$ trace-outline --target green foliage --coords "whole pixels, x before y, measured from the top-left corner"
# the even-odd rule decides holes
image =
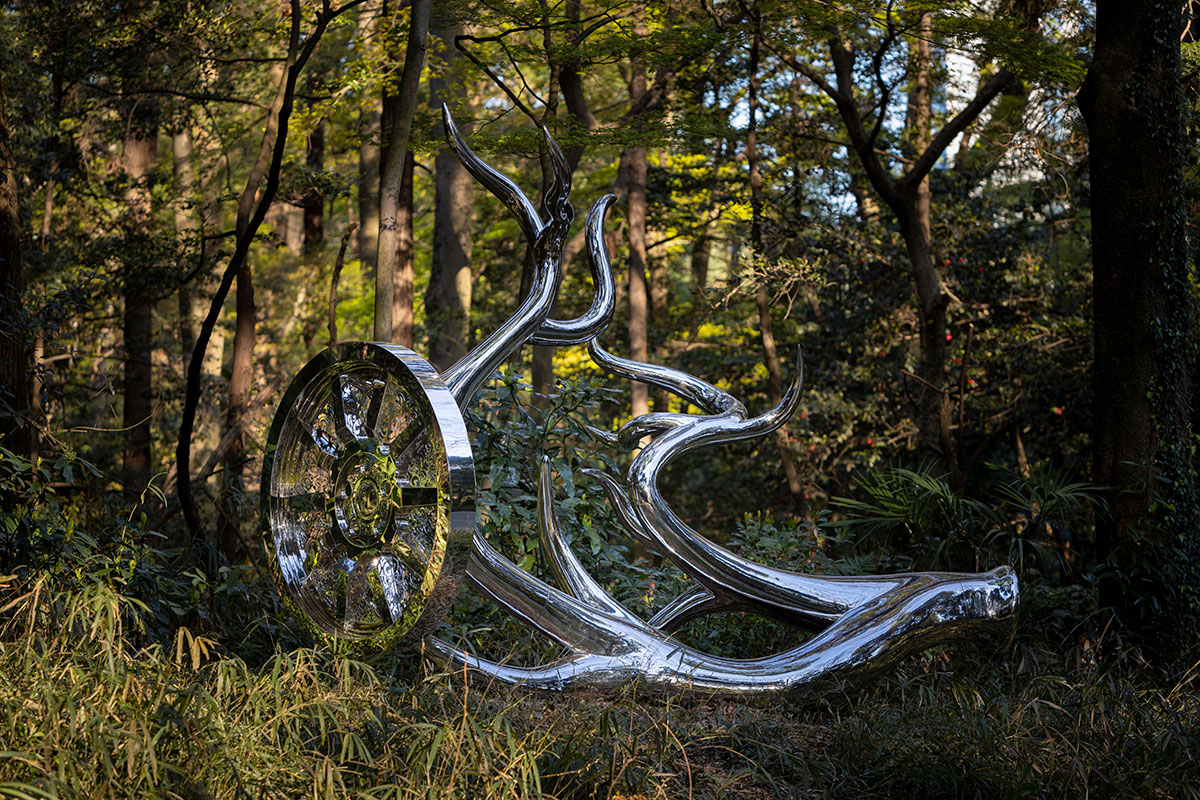
[[[1007,469],[993,466],[988,491],[977,498],[962,495],[951,488],[945,477],[928,465],[916,469],[892,468],[866,473],[857,480],[863,498],[836,498],[832,504],[849,515],[832,525],[860,533],[865,540],[859,544],[886,551],[896,568],[980,571],[989,563],[1011,563],[1020,574],[1045,578],[1070,572],[1075,558],[1072,547],[1078,550],[1093,513],[1105,511],[1097,487],[1072,479],[1066,471],[1038,469],[1027,478]]]

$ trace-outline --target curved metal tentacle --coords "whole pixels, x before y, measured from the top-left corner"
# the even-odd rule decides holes
[[[607,327],[615,310],[616,290],[603,234],[603,223],[607,213],[617,198],[612,193],[600,199],[589,212],[586,223],[586,234],[590,268],[596,291],[593,301],[587,312],[575,319],[563,321],[548,318],[530,340],[534,345],[555,346],[576,345],[583,344],[604,331]]]
[[[614,646],[615,640],[610,628],[610,615],[546,583],[522,570],[494,549],[478,532],[474,539],[474,551],[466,571],[466,579],[474,587],[509,612],[523,620],[529,625],[563,644],[576,649],[605,653]]]
[[[529,293],[514,314],[479,345],[446,371],[442,376],[460,408],[464,408],[479,387],[507,357],[531,338],[547,319],[557,294],[561,278],[561,251],[574,214],[565,194],[570,188],[570,174],[560,153],[554,145],[550,151],[559,153],[560,158],[553,160],[555,171],[554,186],[555,200],[546,204],[550,214],[550,220],[536,230],[531,251],[534,267],[534,279]],[[522,211],[513,210],[524,226],[536,222],[524,218],[533,206],[510,181],[497,173],[522,199],[514,202]],[[552,146],[548,131],[543,132]]]
[[[655,549],[667,556],[694,579],[716,595],[743,599],[746,603],[774,614],[790,615],[807,624],[832,621],[844,613],[896,587],[901,576],[875,576],[858,578],[808,575],[762,565],[732,553],[694,531],[671,510],[658,489],[658,477],[664,467],[679,456],[699,447],[761,436],[784,424],[798,406],[803,380],[802,362],[798,353],[796,376],[778,406],[758,417],[746,421],[732,411],[696,419],[693,423],[668,430],[642,450],[631,465],[626,490],[639,523],[636,529],[655,540]]]
[[[733,411],[738,412],[741,417],[745,416],[745,407],[730,394],[695,376],[664,366],[647,364],[616,356],[604,350],[596,339],[589,341],[589,353],[595,362],[617,375],[657,386],[671,392],[711,414]]]
[[[707,417],[703,416],[670,412],[653,412],[636,417],[624,424],[616,434],[616,443],[626,447],[632,446],[647,436],[653,436],[666,431],[691,424]]]
[[[552,178],[551,184],[545,193],[545,214],[547,222],[557,219],[566,218],[568,227],[575,212],[569,202],[569,196],[572,185],[572,173],[564,155],[552,137],[547,127],[543,126],[541,130],[551,164]]]
[[[600,482],[606,491],[620,522],[627,532],[636,540],[647,547],[657,551],[659,547],[658,543],[652,535],[644,530],[631,501],[625,491],[624,486],[613,477],[600,470],[586,468],[581,471]]]
[[[818,683],[832,685],[858,680],[893,666],[900,659],[970,625],[1002,627],[1015,610],[1018,590],[1016,574],[1006,566],[981,575],[927,573],[908,575],[887,593],[846,613],[824,631],[791,650],[759,659],[734,659],[712,656],[684,645],[646,624],[612,620],[613,629],[621,636],[620,645],[608,653],[584,652],[540,668],[516,668],[476,657],[441,642],[426,640],[433,656],[504,681],[543,689],[606,688],[640,680],[649,689],[738,692],[744,694],[805,690]]]
[[[650,619],[647,624],[656,629],[671,633],[690,620],[710,614],[733,609],[739,605],[728,599],[718,597],[703,586],[693,585],[683,593],[676,597]]]
[[[540,473],[538,498],[539,530],[549,566],[560,586],[577,599],[616,616],[633,620],[635,616],[615,600],[600,586],[582,566],[563,537],[554,511],[552,495],[552,480],[550,460],[543,456]]]
[[[533,204],[512,180],[480,159],[468,146],[454,122],[447,105],[443,103],[442,108],[443,125],[448,144],[470,174],[508,207],[521,226],[526,239],[532,243],[544,226]]]

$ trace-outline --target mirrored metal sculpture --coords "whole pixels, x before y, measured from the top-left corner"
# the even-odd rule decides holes
[[[460,576],[507,611],[566,647],[565,658],[533,669],[478,659],[433,636],[423,639],[427,655],[506,682],[548,689],[611,687],[635,681],[651,688],[749,693],[807,690],[817,684],[856,682],[952,635],[981,633],[1010,625],[1018,600],[1017,578],[1008,566],[982,574],[922,573],[853,577],[801,574],[756,563],[718,546],[686,525],[669,507],[659,491],[659,476],[669,463],[702,447],[767,435],[786,422],[798,408],[803,374],[799,356],[792,383],[778,406],[755,418],[729,393],[684,372],[616,357],[598,343],[614,311],[615,291],[601,224],[615,196],[601,198],[588,215],[585,231],[596,293],[590,310],[579,318],[561,322],[548,317],[559,290],[561,252],[572,218],[569,169],[548,133],[544,131],[555,179],[545,197],[545,219],[514,183],[473,154],[443,108],[447,141],[471,174],[509,207],[530,242],[536,273],[531,291],[511,318],[443,375],[407,348],[377,343],[344,344],[322,353],[303,369],[281,403],[272,428],[263,478],[264,531],[281,593],[322,633],[347,638],[413,641],[427,632],[445,610]],[[610,440],[629,449],[643,442],[624,477],[589,471],[605,490],[622,525],[634,539],[672,561],[694,581],[693,587],[645,622],[616,602],[583,568],[561,533],[553,510],[551,469],[543,460],[539,485],[539,528],[556,587],[520,569],[491,546],[474,525],[472,457],[460,411],[500,364],[526,342],[550,346],[586,344],[593,360],[613,374],[656,385],[704,413],[650,413],[632,419]],[[736,610],[750,610],[819,632],[794,649],[761,659],[730,659],[707,654],[673,639],[672,631],[694,617]]]

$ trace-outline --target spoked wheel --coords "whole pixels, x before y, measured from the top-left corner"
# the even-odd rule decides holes
[[[433,367],[409,349],[389,344],[356,342],[337,345],[316,356],[302,369],[284,395],[275,416],[268,441],[262,483],[264,533],[278,588],[291,607],[326,635],[387,644],[404,637],[410,640],[427,632],[448,608],[469,555],[474,524],[474,467],[465,426],[456,402]]]

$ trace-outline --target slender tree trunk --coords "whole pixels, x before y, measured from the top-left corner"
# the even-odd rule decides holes
[[[310,188],[302,202],[303,214],[303,252],[312,253],[318,250],[324,241],[324,208],[325,198],[322,192],[314,188]],[[306,155],[306,165],[311,174],[316,175],[324,169],[325,135],[324,122],[317,124],[308,137],[308,145]]]
[[[628,236],[630,253],[628,285],[629,301],[629,316],[628,329],[631,357],[635,361],[645,362],[649,361],[648,342],[648,325],[649,303],[646,273],[646,195],[647,157],[646,148],[634,147],[623,150],[622,157],[627,177],[628,205]],[[632,412],[635,417],[649,412],[649,391],[646,383],[632,382]]]
[[[190,240],[195,249],[197,276],[181,286],[179,292],[180,338],[183,368],[186,372],[206,310],[218,282],[210,267],[209,249],[201,237],[220,229],[222,207],[216,189],[220,179],[218,168],[213,164],[198,177],[195,171],[197,161],[195,149],[204,139],[202,127],[180,127],[172,134],[173,168],[178,196],[175,212],[176,235],[182,241]],[[217,391],[204,393],[204,401],[200,411],[197,457],[203,459],[217,447],[221,436],[219,406],[213,401]],[[225,341],[225,329],[219,325],[213,329],[203,360],[201,374],[204,385],[215,390],[221,383]]]
[[[443,149],[435,159],[436,190],[433,253],[430,280],[425,299],[426,323],[429,334],[430,361],[442,371],[466,354],[470,330],[470,314],[472,291],[471,255],[475,184],[469,173],[449,149]],[[461,83],[457,75],[457,59],[448,58],[446,75],[433,75],[430,80],[431,105],[438,110],[443,103],[454,103]],[[448,52],[453,51],[453,38],[462,31],[461,27],[450,27],[437,32]]]
[[[223,459],[224,475],[218,511],[218,547],[227,560],[232,562],[237,555],[241,542],[241,521],[245,504],[244,468],[246,459],[244,441],[244,424],[241,419],[246,415],[253,390],[253,359],[256,336],[256,313],[252,272],[248,257],[239,264],[236,276],[235,302],[236,316],[230,388],[230,402],[226,418],[225,432],[235,432],[234,441]]]
[[[751,194],[751,244],[756,254],[763,256],[762,226],[763,190],[757,149],[758,93],[760,82],[758,71],[761,43],[757,33],[752,39],[749,63],[748,96],[748,125],[746,137],[746,148]],[[760,335],[769,381],[769,392],[772,405],[778,405],[782,398],[782,375],[772,323],[769,294],[765,283],[760,283],[756,290],[756,303],[759,319]],[[775,437],[780,458],[798,514],[803,515],[806,511],[799,474],[789,443],[786,424],[776,430]]]
[[[29,456],[31,445],[28,426],[22,417],[30,406],[29,367],[24,319],[24,285],[21,255],[21,232],[19,216],[17,172],[5,107],[6,101],[0,89],[0,445],[22,456]]]
[[[903,209],[897,213],[915,279],[920,315],[921,357],[919,374],[922,381],[918,389],[919,440],[922,445],[940,450],[947,466],[957,471],[958,465],[950,432],[950,398],[945,388],[946,326],[947,297],[941,292],[933,260],[930,181],[927,175],[903,198]],[[920,14],[912,49],[911,79],[904,134],[907,156],[914,158],[928,147],[931,137],[932,99],[932,11]]]
[[[1194,641],[1200,590],[1200,553],[1197,474],[1190,420],[1195,399],[1187,362],[1194,351],[1195,293],[1189,281],[1183,165],[1184,144],[1179,39],[1183,21],[1178,0],[1129,3],[1118,0],[1097,1],[1095,54],[1078,101],[1088,128],[1094,299],[1094,388],[1093,481],[1110,488],[1110,515],[1097,516],[1097,555],[1115,568],[1100,584],[1101,602],[1125,612],[1129,621],[1153,627],[1148,633],[1175,652],[1180,641]],[[1154,618],[1135,620],[1141,609],[1155,609]],[[1128,585],[1137,587],[1138,595],[1126,594]]]
[[[378,341],[387,341],[391,337],[393,328],[392,317],[395,284],[396,262],[400,232],[398,220],[405,155],[408,149],[413,114],[416,105],[419,81],[427,49],[431,0],[413,0],[411,7],[411,24],[398,94],[397,109],[389,129],[381,188],[377,267],[376,271],[374,337]]]
[[[126,442],[123,460],[126,492],[135,498],[145,490],[151,474],[151,421],[153,410],[153,393],[151,359],[153,336],[151,277],[147,275],[149,265],[127,260],[123,269],[124,402],[123,427],[126,432]],[[150,178],[156,157],[157,141],[153,112],[135,115],[129,122],[124,144],[124,170],[127,183],[124,196],[128,212],[128,234],[131,240],[148,241],[150,236],[151,197]]]
[[[708,283],[708,272],[712,249],[711,224],[706,224],[694,241],[690,260],[692,308],[693,327],[697,326],[705,314],[708,305],[704,294]]]
[[[649,362],[648,328],[649,316],[649,297],[647,275],[647,202],[646,195],[647,169],[647,150],[643,147],[630,147],[621,152],[621,171],[625,178],[628,198],[628,214],[629,272],[628,277],[629,311],[628,329],[631,358],[636,361]],[[631,108],[641,107],[647,91],[646,65],[636,58],[631,62],[628,84]],[[649,386],[636,380],[632,385],[632,412],[635,417],[649,412]],[[635,38],[646,35],[645,5],[638,1],[633,8],[633,27]]]
[[[414,191],[413,185],[414,159],[411,151],[406,155],[400,188],[400,200],[397,212],[398,239],[392,322],[392,342],[411,348],[414,346],[414,296],[415,260],[413,214]]]
[[[359,132],[362,138],[358,152],[359,173],[357,198],[359,221],[357,236],[357,253],[361,263],[366,266],[374,267],[377,261],[379,226],[379,199],[381,172],[380,141],[381,131],[381,102],[372,99],[368,108],[360,113]],[[367,41],[374,35],[377,27],[375,4],[371,3],[361,6],[356,25],[356,47],[363,50],[368,46]]]
[[[199,248],[200,244],[196,239],[200,226],[196,203],[197,198],[193,154],[193,141],[190,129],[186,124],[181,124],[172,133],[172,150],[176,200],[174,212],[175,229],[177,241]],[[195,345],[198,302],[195,297],[195,283],[190,281],[181,285],[178,292],[179,310],[179,333],[182,362],[184,369]]]
[[[469,174],[452,153],[444,151],[435,158],[436,199],[433,258],[429,284],[425,297],[426,325],[429,332],[430,361],[441,370],[449,367],[466,353],[469,334],[469,316],[472,292],[471,260],[474,184]]]

